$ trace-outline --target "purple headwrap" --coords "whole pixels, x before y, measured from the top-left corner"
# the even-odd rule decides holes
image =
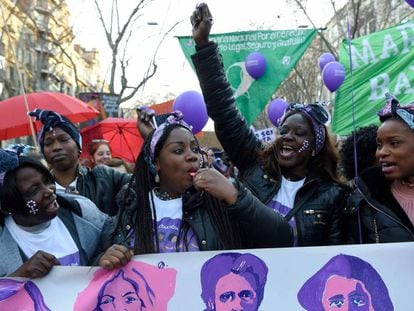
[[[394,117],[398,117],[404,122],[412,129],[414,129],[414,103],[409,104],[404,106],[400,106],[399,101],[392,95],[386,92],[386,104],[384,108],[380,110],[377,114],[379,116],[381,123],[388,119]]]
[[[321,105],[316,103],[314,104],[308,104],[306,105],[297,103],[293,103],[286,109],[285,114],[282,118],[282,125],[286,118],[293,111],[302,112],[310,119],[312,124],[315,137],[315,151],[317,155],[320,152],[325,144],[326,138],[326,124],[328,124],[330,120],[330,115],[328,111]]]
[[[183,114],[179,111],[174,111],[165,121],[165,122],[160,125],[155,129],[150,142],[149,159],[147,159],[151,171],[155,174],[155,168],[154,164],[155,158],[155,150],[161,138],[165,133],[167,128],[173,125],[178,125],[187,129],[192,133],[192,127],[183,120]]]
[[[51,131],[53,128],[58,127],[68,133],[75,142],[80,150],[82,150],[82,137],[77,127],[67,118],[54,111],[38,109],[36,109],[28,114],[34,117],[42,122],[43,126],[39,134],[38,138],[40,147],[43,153],[44,143],[44,138],[47,131]]]

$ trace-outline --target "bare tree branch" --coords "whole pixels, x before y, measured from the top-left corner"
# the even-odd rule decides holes
[[[111,93],[115,93],[115,78],[117,66],[117,57],[120,44],[127,30],[130,26],[136,15],[139,11],[153,0],[140,0],[133,10],[131,12],[126,22],[125,22],[121,28],[120,25],[118,7],[118,1],[113,2],[111,13],[111,23],[109,32],[107,26],[106,26],[102,11],[99,4],[97,0],[94,0],[102,26],[103,26],[107,41],[112,53],[111,68],[109,87]],[[114,15],[114,11],[117,16],[117,20],[118,30],[117,35],[115,39],[113,39],[112,27]],[[122,73],[122,67],[121,70]]]
[[[320,37],[324,42],[329,51],[337,58],[338,57],[337,53],[330,42],[329,42],[323,34],[321,30],[320,31],[319,29],[318,34]],[[301,10],[313,27],[313,28],[318,29],[318,28],[308,14],[308,13],[305,7],[303,6],[301,1],[299,0],[294,0],[297,5]]]

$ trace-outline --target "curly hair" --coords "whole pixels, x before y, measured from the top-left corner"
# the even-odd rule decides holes
[[[358,175],[365,169],[374,165],[376,161],[375,155],[377,147],[377,143],[376,141],[378,126],[376,125],[369,125],[371,126],[362,127],[358,129],[343,140],[340,149],[340,165],[342,174],[349,180],[352,180],[355,176],[354,135],[355,135],[357,167],[357,173]]]

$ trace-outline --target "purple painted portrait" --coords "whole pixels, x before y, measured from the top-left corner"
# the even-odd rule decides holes
[[[253,311],[258,310],[264,296],[264,290],[267,278],[268,269],[264,261],[252,254],[230,253],[223,253],[213,257],[204,263],[201,270],[201,281],[202,291],[201,296],[206,306],[205,311],[225,311],[238,310]]]
[[[378,272],[367,262],[354,256],[340,254],[331,259],[302,286],[297,296],[300,303],[305,310],[310,311],[342,310],[351,311],[393,311],[394,308],[386,286]]]
[[[5,311],[17,310],[36,311],[51,311],[46,305],[44,301],[41,293],[39,289],[36,284],[31,281],[20,281],[13,279],[0,279],[0,310]]]
[[[114,310],[135,311],[144,310],[163,311],[167,311],[169,301],[174,295],[177,270],[170,268],[162,268],[141,262],[135,261],[131,261],[121,269],[107,270],[100,268],[94,273],[93,277],[86,288],[78,294],[73,310],[78,311],[90,310],[97,311],[110,311]]]

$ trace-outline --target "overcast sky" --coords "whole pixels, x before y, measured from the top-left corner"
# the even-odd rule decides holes
[[[191,35],[191,28],[189,17],[199,1],[187,0],[154,0],[144,11],[137,24],[130,45],[136,49],[130,49],[131,64],[137,73],[135,79],[140,80],[144,68],[146,68],[160,37],[177,21],[185,19],[180,25],[175,28],[163,43],[158,53],[157,62],[159,66],[157,74],[147,84],[143,91],[139,92],[136,99],[143,99],[171,92],[177,95],[186,90],[199,90],[198,83],[196,77],[181,51],[178,41],[174,35]],[[301,25],[311,25],[299,10],[288,6],[285,0],[257,0],[246,2],[238,0],[211,0],[206,2],[209,6],[214,18],[212,33],[219,33],[245,30],[266,29],[278,30],[296,28]],[[107,70],[109,63],[109,50],[92,0],[67,0],[72,17],[72,21],[77,37],[76,41],[87,48],[96,48],[101,52],[103,70]],[[317,27],[323,26],[332,15],[332,11],[329,0],[307,0],[307,6],[308,12]],[[122,7],[119,15],[125,19],[136,2],[129,0],[118,0]],[[109,13],[111,0],[98,0],[102,5],[104,11]],[[158,25],[150,26],[146,23],[157,23]]]

